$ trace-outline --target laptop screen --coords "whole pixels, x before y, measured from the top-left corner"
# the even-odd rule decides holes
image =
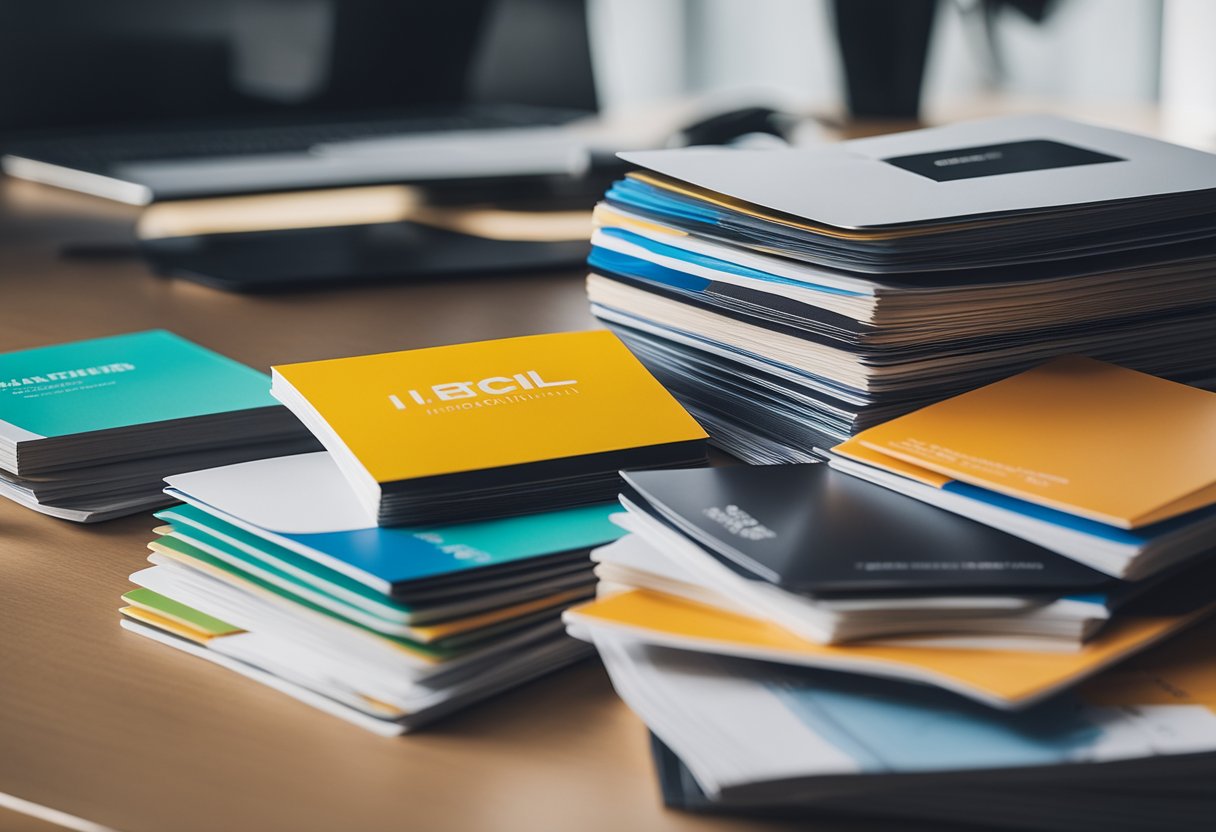
[[[405,0],[39,0],[0,0],[0,76],[21,83],[0,83],[0,134],[79,132],[120,127],[292,122],[354,114],[362,118],[490,101],[594,109],[582,3],[559,0],[447,0],[432,2]],[[551,15],[570,17],[569,9],[578,11],[570,33],[583,49],[564,88],[538,91],[528,77],[561,77],[563,73],[537,73],[535,64],[544,62],[546,49],[568,52],[555,58],[569,64],[569,38],[555,37]],[[510,47],[510,39],[526,44],[528,17],[547,28],[543,39],[531,38],[529,55]],[[514,90],[501,82],[514,72],[521,79]],[[485,55],[499,62],[498,67],[486,67]]]

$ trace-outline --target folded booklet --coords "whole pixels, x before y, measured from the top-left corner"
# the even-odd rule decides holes
[[[793,593],[816,596],[845,594],[932,593],[1002,594],[1086,590],[1113,583],[1110,577],[1047,549],[818,464],[795,464],[658,471],[623,472],[628,496],[637,507],[670,526],[727,565]]]
[[[272,393],[296,413],[328,449],[360,499],[381,525],[462,521],[566,507],[609,499],[616,494],[619,468],[689,465],[705,461],[705,432],[614,336],[606,332],[578,332],[525,337],[275,367]]]
[[[1061,357],[1029,371],[924,408],[865,431],[856,437],[857,443],[913,467],[897,469],[911,475],[918,466],[936,474],[1120,527],[1133,528],[1216,504],[1216,394],[1087,358]]]
[[[622,539],[592,551],[599,598],[636,590],[647,590],[768,621],[812,642],[938,647],[946,649],[987,649],[1040,652],[1075,652],[1107,625],[1124,599],[1106,592],[1070,596],[965,594],[806,596],[786,592],[767,582],[745,577],[674,533],[631,507],[629,514],[613,518],[632,533]]]
[[[1037,542],[1108,573],[1128,578],[1139,578],[1216,546],[1216,407],[1216,394],[1086,358],[1062,357],[1018,375],[929,406],[867,430],[833,449],[832,465],[863,478]]]

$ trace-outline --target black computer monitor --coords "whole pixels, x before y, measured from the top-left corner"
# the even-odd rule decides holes
[[[513,103],[593,111],[596,104],[587,41],[584,3],[576,0],[143,0],[0,0],[0,123],[0,135],[84,132],[120,127],[251,123],[376,116],[481,103]]]

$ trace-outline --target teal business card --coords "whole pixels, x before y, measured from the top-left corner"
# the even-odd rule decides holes
[[[28,441],[278,405],[269,394],[269,378],[262,373],[164,330],[154,330],[31,349],[0,355],[0,433],[16,441]]]

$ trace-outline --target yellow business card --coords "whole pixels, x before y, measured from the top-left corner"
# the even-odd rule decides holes
[[[284,382],[299,396],[376,481],[383,483],[706,439],[705,432],[628,350],[618,338],[605,330],[531,336],[273,367],[276,396]]]

